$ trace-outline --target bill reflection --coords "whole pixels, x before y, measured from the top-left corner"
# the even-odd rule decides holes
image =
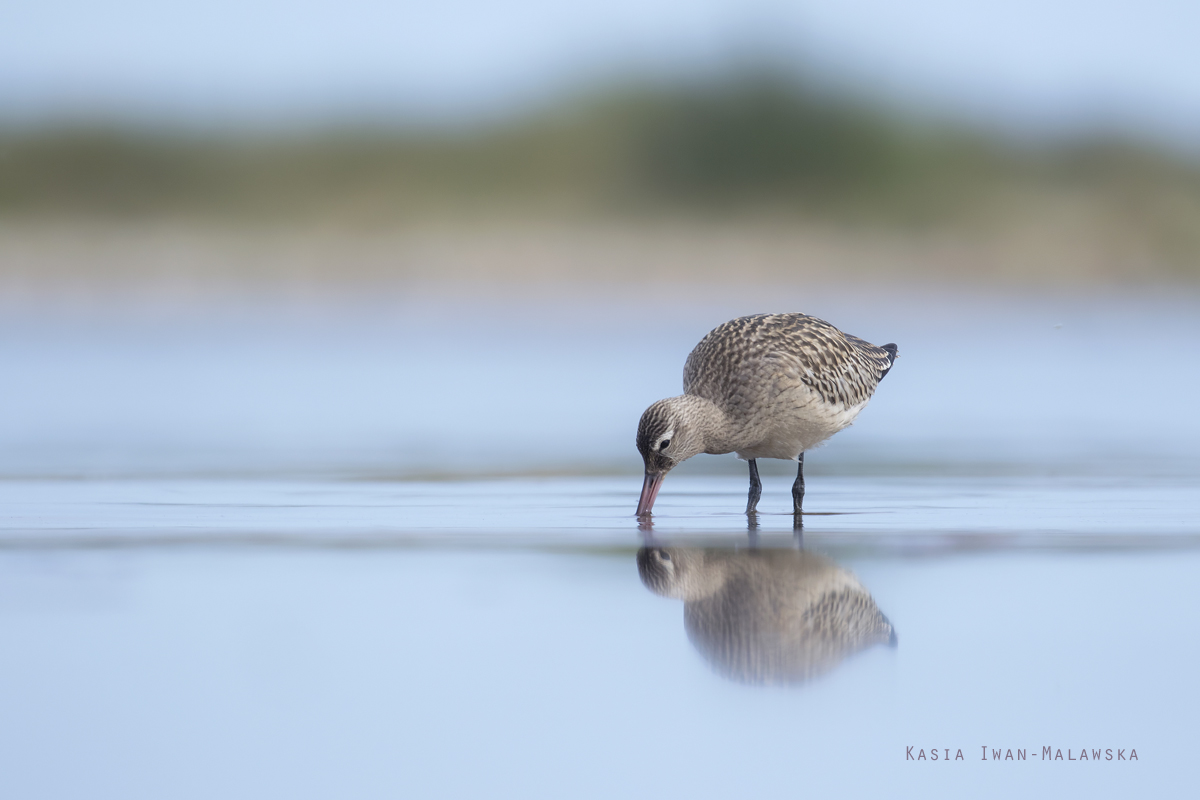
[[[852,654],[877,644],[897,645],[895,630],[864,586],[853,575],[825,557],[801,550],[761,550],[737,551],[717,548],[646,547],[637,552],[637,563],[642,582],[657,595],[684,600],[684,624],[690,642],[717,673],[729,679],[750,684],[773,685],[802,683],[827,673]]]

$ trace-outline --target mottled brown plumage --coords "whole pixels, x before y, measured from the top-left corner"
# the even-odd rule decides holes
[[[719,674],[735,680],[760,684],[786,684],[806,681],[828,672],[852,654],[876,644],[896,644],[895,630],[869,593],[853,575],[826,558],[805,551],[783,550],[737,551],[693,548],[643,548],[636,557],[642,582],[657,594],[683,600],[685,628],[692,644]]]
[[[800,514],[803,493],[802,454],[852,423],[898,356],[894,343],[878,347],[807,314],[789,313],[742,317],[722,324],[705,336],[688,357],[684,369],[684,395],[656,402],[642,415],[636,444],[645,461],[646,477],[638,514],[649,514],[664,474],[680,462],[700,453],[720,454],[734,452],[751,465],[751,492],[747,512],[754,512],[760,490],[755,459],[776,458],[802,462],[793,492],[795,513]]]
[[[848,407],[867,401],[882,377],[892,366],[892,355],[886,350],[844,333],[820,319],[799,313],[747,316],[724,323],[705,336],[689,355],[684,368],[684,393],[706,397],[728,412],[738,414],[743,409],[770,405],[774,395],[791,390],[788,381],[798,381],[812,390],[827,404]]]

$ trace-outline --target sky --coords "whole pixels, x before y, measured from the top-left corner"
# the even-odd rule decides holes
[[[383,2],[379,0],[105,0],[0,0],[0,125],[95,117],[208,125],[317,122],[357,116],[417,120],[458,119],[509,111],[579,87],[633,74],[687,76],[769,53],[893,100],[968,115],[1017,129],[1057,129],[1101,125],[1121,128],[1184,144],[1200,140],[1200,3],[1187,0],[976,0],[789,2],[721,0],[636,0]]]

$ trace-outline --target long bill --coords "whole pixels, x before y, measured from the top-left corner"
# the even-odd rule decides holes
[[[640,517],[650,514],[656,498],[666,473],[664,472],[652,472],[646,471],[643,486],[637,509],[636,515]]]

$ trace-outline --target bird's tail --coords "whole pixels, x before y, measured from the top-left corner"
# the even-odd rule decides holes
[[[896,343],[889,343],[881,346],[882,350],[886,351],[889,357],[889,362],[887,368],[883,370],[880,376],[880,379],[887,375],[898,357],[898,349]]]

